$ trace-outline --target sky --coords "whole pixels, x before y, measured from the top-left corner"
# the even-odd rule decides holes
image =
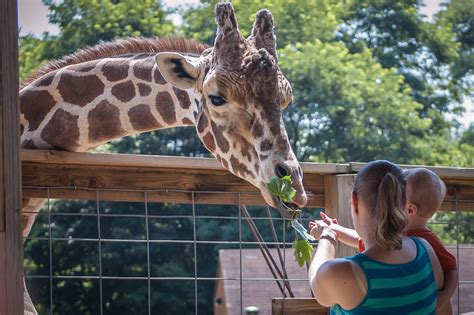
[[[31,33],[35,35],[40,35],[46,31],[52,34],[58,33],[58,27],[48,23],[47,14],[48,14],[47,7],[42,2],[42,0],[18,0],[18,17],[20,29],[20,35]],[[470,123],[474,123],[474,107],[472,99],[466,97],[464,103],[466,110],[465,114],[459,119],[464,126],[468,126]],[[421,10],[421,11],[430,18],[440,9],[440,4],[443,0],[423,0],[424,5]],[[195,4],[199,2],[199,0],[163,0],[162,2],[167,6],[171,7],[180,5]],[[172,17],[173,22],[176,24],[180,23],[180,19],[177,15]]]

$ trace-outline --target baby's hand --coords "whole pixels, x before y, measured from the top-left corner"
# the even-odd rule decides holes
[[[313,220],[315,221],[310,221],[309,225],[310,231],[310,235],[311,235],[317,239],[319,239],[320,236],[324,228],[329,226],[322,220]]]

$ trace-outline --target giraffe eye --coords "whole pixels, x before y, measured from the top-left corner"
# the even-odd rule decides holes
[[[221,106],[225,104],[226,103],[225,99],[220,96],[216,95],[209,95],[209,99],[210,99],[212,104],[216,106]]]

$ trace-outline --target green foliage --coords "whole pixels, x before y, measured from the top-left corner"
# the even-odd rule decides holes
[[[422,106],[410,97],[410,88],[404,84],[403,78],[392,69],[383,69],[372,56],[369,50],[352,54],[341,43],[324,43],[316,41],[286,47],[280,51],[280,65],[295,87],[294,96],[294,104],[289,115],[293,129],[289,128],[290,138],[298,141],[295,145],[298,149],[298,155],[304,159],[329,162],[362,161],[383,158],[409,163],[413,158],[424,154],[427,144],[423,138],[425,131],[430,128],[432,123],[430,119],[420,117],[416,110]]]
[[[101,41],[110,41],[119,37],[134,36],[140,36],[149,37],[172,34],[174,30],[172,23],[166,19],[166,13],[162,7],[161,2],[152,0],[137,1],[127,0],[105,0],[101,1],[79,0],[67,0],[63,1],[43,0],[50,10],[49,19],[50,23],[57,24],[60,30],[60,35],[50,38],[50,44],[46,58],[56,58],[84,47],[94,45]]]
[[[19,38],[19,66],[20,72],[19,74],[20,80],[24,80],[26,78],[36,69],[46,61],[43,56],[47,45],[44,41],[35,37],[31,35],[27,35]]]
[[[271,194],[280,197],[282,201],[287,202],[287,203],[291,202],[296,194],[296,190],[293,188],[292,183],[291,176],[285,176],[281,178],[274,176],[273,176],[270,181],[268,185],[269,190]]]
[[[334,0],[275,0],[271,1],[267,0],[260,1],[234,0],[232,3],[235,9],[241,32],[244,36],[248,36],[255,20],[255,13],[260,9],[265,8],[269,9],[274,17],[275,25],[277,36],[277,46],[282,47],[285,45],[308,41],[318,38],[322,40],[329,40],[333,37],[338,25],[342,22],[341,18],[345,13],[346,6],[343,2]],[[186,35],[205,42],[212,44],[214,40],[216,26],[213,18],[214,14],[214,7],[218,0],[203,0],[199,5],[183,10],[184,22],[180,30]]]
[[[293,243],[292,247],[294,250],[295,259],[298,263],[300,267],[303,267],[304,263],[310,263],[311,261],[312,256],[311,256],[313,249],[312,245],[306,240],[300,240],[296,239]]]
[[[291,225],[295,232],[296,237],[292,247],[294,251],[294,255],[296,260],[300,266],[303,266],[304,262],[310,263],[312,255],[313,248],[311,244],[309,243],[308,239],[315,240],[312,236],[307,233],[307,231],[301,223],[296,219],[291,220]],[[279,197],[283,201],[287,203],[291,203],[296,193],[296,190],[292,186],[291,176],[285,176],[281,178],[274,176],[268,185],[271,194]],[[288,211],[293,211],[290,207]]]
[[[453,0],[442,4],[445,8],[435,15],[435,19],[436,25],[441,25],[450,30],[457,43],[453,48],[457,50],[457,58],[451,61],[450,65],[451,67],[450,71],[452,75],[451,84],[462,87],[463,91],[472,95],[474,87],[473,82],[474,70],[474,2],[469,0]]]

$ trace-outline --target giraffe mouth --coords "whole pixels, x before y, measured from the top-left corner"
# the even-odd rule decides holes
[[[282,218],[289,219],[295,219],[300,217],[301,211],[299,207],[294,203],[290,203],[284,202],[280,197],[276,197],[274,198],[275,200],[277,205],[277,209],[282,217]]]

